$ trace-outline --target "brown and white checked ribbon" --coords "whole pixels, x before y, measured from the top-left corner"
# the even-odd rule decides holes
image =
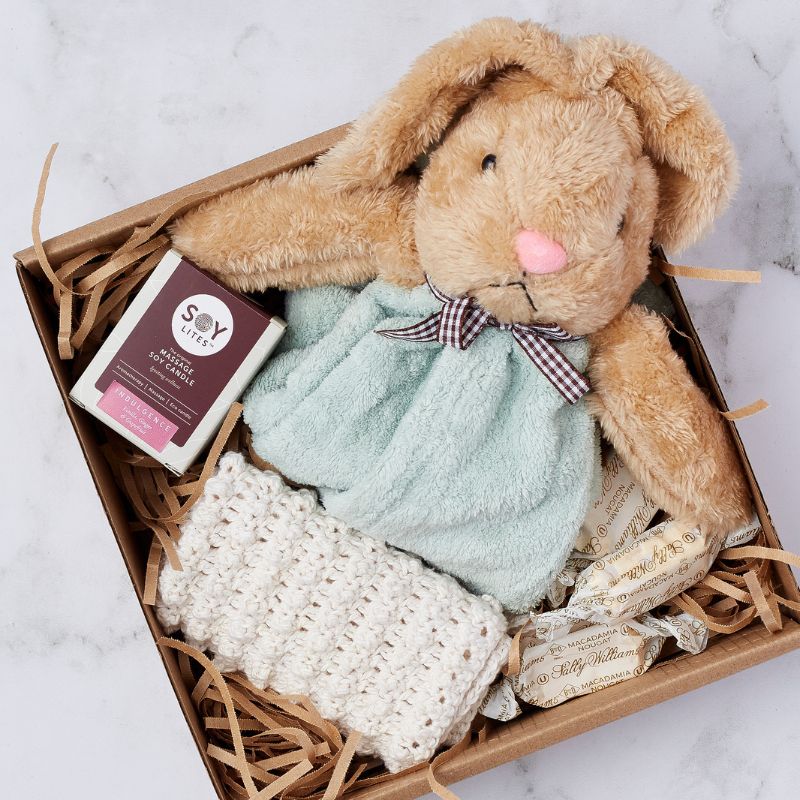
[[[436,341],[460,350],[466,350],[487,326],[509,331],[525,353],[568,403],[574,404],[591,389],[588,381],[557,348],[548,341],[576,341],[584,337],[571,335],[556,324],[536,324],[532,325],[501,323],[470,297],[454,298],[441,291],[426,278],[428,286],[435,297],[443,303],[443,308],[421,321],[405,328],[379,330],[375,332],[388,338],[422,342]]]

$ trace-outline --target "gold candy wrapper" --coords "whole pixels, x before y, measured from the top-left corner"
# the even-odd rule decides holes
[[[596,691],[645,672],[658,656],[665,637],[635,621],[608,625],[580,625],[554,642],[535,640],[523,650],[520,673],[510,679],[512,688],[519,697],[529,703],[541,707],[551,707],[573,697]]]
[[[682,649],[695,653],[705,649],[709,632],[703,624],[685,613],[660,619],[647,614],[638,619],[610,624],[596,624],[576,623],[572,629],[554,641],[545,641],[535,637],[523,648],[520,671],[517,675],[505,678],[493,686],[480,708],[483,715],[501,721],[508,721],[522,713],[514,695],[530,704],[545,708],[557,705],[573,697],[591,693],[644,673],[656,660],[667,637],[674,636]]]
[[[648,498],[615,451],[611,451],[604,462],[598,496],[590,507],[571,555],[547,591],[546,598],[552,608],[563,606],[569,588],[573,586],[577,576],[597,559],[623,548],[646,530],[658,510],[653,501]]]
[[[646,529],[658,511],[654,502],[646,496],[616,452],[612,451],[604,461],[599,495],[590,507],[574,547],[573,557],[584,556],[594,559],[622,549]]]
[[[753,538],[759,529],[757,520],[725,538],[710,535],[693,522],[668,520],[634,537],[626,546],[594,561],[575,578],[573,591],[567,606],[534,616],[531,622],[538,638],[549,641],[560,636],[560,632],[580,621],[606,624],[637,617],[665,603],[704,578],[721,549]]]
[[[675,638],[677,646],[688,653],[695,654],[702,652],[708,644],[709,631],[706,625],[700,620],[685,613],[674,614],[661,617],[656,617],[650,614],[643,615],[638,620],[645,626],[664,635],[665,638],[670,636]]]
[[[489,719],[500,721],[509,721],[520,715],[521,709],[517,702],[513,685],[511,679],[506,677],[499,680],[491,686],[479,708],[479,713]]]

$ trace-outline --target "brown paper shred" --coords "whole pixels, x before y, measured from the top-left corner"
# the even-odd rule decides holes
[[[301,759],[306,756],[297,750],[257,761],[256,765],[266,770],[271,770],[289,764],[297,763]],[[327,742],[322,742],[314,747],[311,756],[314,759],[331,754],[330,747]],[[264,731],[263,724],[256,720],[249,721],[244,719],[244,723],[248,723],[252,725],[252,730],[256,730],[260,732]]]
[[[800,612],[800,602],[796,601],[789,600],[780,595],[776,594],[774,596],[776,601],[779,606],[783,606],[792,610],[796,612]]]
[[[53,144],[49,150],[42,169],[32,216],[32,240],[40,267],[51,285],[59,319],[57,339],[59,357],[64,360],[71,359],[88,341],[98,344],[109,323],[119,319],[133,290],[155,266],[169,247],[169,237],[159,233],[170,220],[209,197],[209,193],[195,193],[180,198],[161,212],[151,224],[134,230],[126,242],[114,251],[102,248],[92,249],[64,263],[56,271],[51,265],[41,238],[41,219],[47,184],[57,144]]]
[[[526,627],[523,624],[513,636],[507,661],[502,671],[504,675],[511,677],[519,675],[521,668],[521,639]]]
[[[207,754],[219,764],[221,777],[231,796],[257,800],[267,800],[274,797],[318,797],[324,800],[338,798],[370,768],[374,768],[372,761],[357,758],[355,753],[361,735],[354,731],[345,740],[329,721],[324,720],[307,697],[290,699],[268,690],[259,690],[239,674],[222,675],[205,655],[178,640],[161,638],[158,645],[173,649],[198,664],[202,671],[192,690],[192,699],[199,711],[209,738]],[[191,681],[195,680],[184,661],[181,667],[183,675]]]
[[[74,350],[71,341],[71,333],[73,325],[74,311],[73,295],[72,288],[72,279],[68,278],[66,286],[66,291],[60,295],[59,302],[59,317],[57,339],[58,352],[61,359],[71,359],[74,355]]]
[[[309,761],[305,760],[298,764],[271,784],[264,788],[256,795],[254,800],[268,800],[275,797],[294,784],[311,769],[311,765]]]
[[[752,623],[756,616],[756,609],[752,606],[739,611],[732,615],[726,615],[722,618],[718,618],[699,607],[690,597],[678,597],[672,602],[680,609],[701,620],[712,633],[729,635],[738,632]]]
[[[668,603],[700,620],[715,634],[730,634],[742,629],[758,617],[770,633],[781,631],[783,624],[780,606],[796,612],[800,610],[800,603],[783,597],[774,591],[774,574],[770,567],[770,561],[777,561],[800,568],[800,556],[758,543],[728,548],[720,552],[712,570],[704,579]],[[762,533],[757,541],[763,541]]]
[[[427,779],[431,790],[439,797],[443,800],[459,800],[458,796],[450,789],[439,781],[436,775],[436,770],[444,765],[465,750],[469,746],[472,736],[472,730],[470,730],[458,743],[434,757],[428,766],[427,773]]]
[[[181,677],[185,686],[191,686],[194,682],[194,676],[192,671],[190,658],[184,653],[178,651],[177,658]]]
[[[164,242],[149,253],[137,267],[109,290],[108,286],[104,283],[102,291],[96,291],[91,294],[87,303],[79,326],[71,338],[71,343],[75,349],[80,349],[91,333],[95,332],[101,324],[110,319],[116,311],[122,312],[131,293],[147,276],[152,271],[169,249],[169,242]],[[108,291],[108,295],[104,296],[104,291]]]
[[[240,403],[234,403],[229,410],[210,448],[203,464],[193,468],[181,477],[172,476],[157,460],[136,451],[134,447],[120,437],[114,436],[104,448],[104,453],[111,466],[118,484],[128,498],[139,523],[153,534],[146,566],[143,599],[144,604],[152,605],[156,602],[158,577],[162,555],[166,556],[173,569],[180,570],[181,566],[175,545],[180,535],[179,523],[202,494],[203,489],[240,418],[242,407]]]
[[[128,448],[126,449],[118,448],[110,452],[105,452],[107,456],[113,457],[113,460],[121,463],[153,469],[163,469],[163,465],[154,458],[139,451],[134,448]]]
[[[210,675],[222,697],[227,716],[231,723],[230,730],[235,756],[235,767],[239,772],[249,797],[256,797],[258,791],[249,771],[240,729],[239,729],[234,705],[226,683],[220,672],[204,654],[177,640],[165,637],[161,637],[158,641],[159,646],[175,649],[185,654],[199,663]]]
[[[165,235],[160,235],[132,249],[124,250],[125,246],[114,252],[107,261],[78,282],[76,286],[76,294],[93,296],[98,293],[91,291],[101,284],[105,286],[113,279],[119,279],[125,269],[165,245],[169,245],[169,238]]]
[[[492,721],[488,719],[484,719],[484,724],[480,726],[477,732],[477,744],[483,744],[487,741],[489,732],[491,729],[491,723]]]
[[[252,438],[252,433],[248,427],[244,426],[243,435],[243,447],[246,451],[247,457],[254,466],[263,471],[271,471],[278,474],[286,485],[292,488],[314,488],[305,486],[290,479],[286,476],[274,465],[259,456],[253,447]]]
[[[219,766],[221,778],[229,797],[247,800],[266,800],[279,796],[288,800],[335,800],[350,791],[385,782],[397,777],[386,772],[379,761],[355,755],[362,735],[356,731],[344,737],[329,720],[324,719],[309,698],[301,695],[281,695],[268,689],[258,689],[240,673],[221,674],[207,657],[177,639],[161,638],[158,645],[178,650],[181,673],[191,689],[192,702],[197,708],[208,738],[207,753]],[[420,764],[398,774],[402,775],[427,769],[430,788],[445,800],[459,800],[438,778],[436,771],[468,747],[474,736],[479,742],[485,739],[487,730],[486,720],[480,720],[462,740],[427,763]],[[190,659],[198,664],[201,670],[198,677],[188,668]]]
[[[159,575],[162,556],[164,552],[163,546],[158,538],[154,536],[151,542],[145,570],[145,578],[143,596],[142,600],[145,605],[155,605],[157,598],[158,577]]]
[[[348,736],[344,746],[340,752],[337,762],[327,787],[323,795],[322,800],[333,800],[340,797],[342,792],[345,775],[352,762],[358,744],[361,738],[361,734],[356,731]]]
[[[791,566],[800,568],[800,555],[795,554],[776,548],[771,548],[758,545],[744,545],[723,550],[719,555],[719,559],[761,559],[779,561]]]
[[[202,700],[207,697],[211,700],[211,691],[212,675],[205,671],[197,681],[192,692],[192,700],[195,706],[199,707]],[[222,703],[221,695],[217,695],[213,698]]]
[[[703,371],[702,362],[697,344],[692,337],[683,331],[665,314],[661,314],[660,316],[665,325],[673,332],[680,337],[682,341],[688,349],[695,375],[702,375]]]
[[[739,409],[721,412],[722,416],[731,421],[736,421],[750,417],[768,408],[769,404],[764,399],[759,399]]]
[[[770,632],[776,632],[782,629],[782,623],[780,618],[780,614],[775,615],[773,609],[767,601],[767,597],[761,584],[755,572],[749,571],[744,574],[744,579],[747,586],[758,614],[764,624]]]
[[[171,515],[180,514],[181,510],[181,505],[176,493],[172,491],[166,471],[160,470],[153,470],[153,474],[157,488],[163,501],[163,504],[168,510]]]
[[[227,766],[238,768],[238,761],[235,755],[223,748],[213,744],[209,744],[205,750],[211,757]],[[254,764],[248,763],[247,770],[251,777],[264,783],[268,784],[273,782],[274,778],[268,771]],[[231,723],[227,718],[222,718],[226,723],[228,727]],[[244,729],[239,721],[240,730]],[[206,726],[208,730],[211,726]]]
[[[176,522],[182,518],[201,497],[206,482],[211,475],[225,447],[227,441],[238,421],[243,409],[242,405],[237,402],[232,404],[210,449],[198,478],[193,483],[180,486],[183,491],[189,484],[193,487],[187,498],[176,512],[167,517],[162,518],[156,521],[163,522]]]
[[[192,702],[198,709],[208,737],[207,754],[219,764],[221,779],[230,797],[246,800],[266,800],[279,796],[288,800],[332,800],[344,796],[348,791],[382,783],[397,777],[386,772],[378,760],[355,755],[361,734],[354,732],[345,737],[327,720],[322,717],[309,699],[303,696],[284,696],[271,691],[258,689],[239,673],[223,674],[207,667],[212,663],[207,658],[179,640],[161,639],[158,644],[179,650],[181,673],[192,687]],[[425,769],[432,770],[429,780],[434,791],[447,800],[457,797],[436,778],[435,771],[469,745],[471,734],[452,748],[441,753],[429,763],[416,766],[397,774],[401,775]],[[199,678],[195,678],[188,666],[189,657],[203,668]],[[479,739],[485,738],[486,724],[472,729]],[[241,740],[244,762],[235,744]],[[247,777],[255,786],[256,792],[247,784]]]
[[[267,470],[273,468],[270,464],[259,456],[255,450],[252,443],[252,432],[248,429],[245,435],[245,446],[247,450],[249,460],[260,470]]]
[[[160,213],[153,222],[144,227],[136,228],[127,242],[120,249],[122,253],[134,249],[148,240],[175,218],[190,208],[199,204],[212,196],[210,192],[196,192],[179,198]]]
[[[700,584],[725,595],[734,600],[745,603],[753,601],[751,597],[748,593],[743,591],[733,584],[721,579],[715,575],[707,575],[700,583]]]
[[[114,251],[113,248],[96,248],[85,252],[72,259],[65,262],[55,271],[56,276],[63,282],[70,278],[82,277],[96,267],[90,263],[96,259],[110,254]]]
[[[32,242],[41,268],[53,287],[54,299],[58,305],[60,294],[70,292],[66,285],[62,283],[51,266],[43,246],[40,231],[41,218],[47,183],[52,163],[58,144],[54,143],[50,148],[46,157],[42,170],[35,200],[32,221]]]
[[[761,272],[756,270],[743,270],[721,269],[672,264],[663,260],[658,259],[658,267],[662,273],[669,276],[712,281],[743,283],[749,283],[753,284],[761,282]]]

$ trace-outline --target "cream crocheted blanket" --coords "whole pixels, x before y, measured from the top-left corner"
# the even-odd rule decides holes
[[[283,693],[307,695],[324,715],[346,732],[357,730],[363,735],[358,752],[380,757],[392,773],[428,759],[438,747],[463,738],[487,689],[508,656],[510,641],[498,601],[469,594],[453,578],[429,570],[419,560],[350,529],[319,507],[312,491],[289,489],[276,473],[258,470],[237,453],[225,454],[183,527],[178,549],[182,572],[163,565],[159,582],[158,617],[168,631],[182,630],[189,645],[214,653],[216,665],[223,671],[242,671],[254,684]]]

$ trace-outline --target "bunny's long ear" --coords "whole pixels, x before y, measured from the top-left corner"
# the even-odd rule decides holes
[[[645,150],[653,162],[659,176],[659,203],[653,239],[669,250],[681,250],[696,241],[726,208],[738,182],[738,169],[734,150],[721,122],[700,90],[646,49],[598,36],[581,39],[574,43],[577,69],[585,75],[584,87],[597,90],[602,83],[620,92],[636,112],[640,122]]]
[[[401,81],[371,110],[358,119],[342,141],[317,161],[320,177],[336,190],[362,186],[386,187],[423,152],[440,138],[458,110],[477,96],[488,82],[507,67],[516,66],[528,69],[546,82],[563,83],[571,78],[571,54],[558,36],[531,22],[518,22],[505,18],[492,18],[473,25],[438,43],[420,57]]]

